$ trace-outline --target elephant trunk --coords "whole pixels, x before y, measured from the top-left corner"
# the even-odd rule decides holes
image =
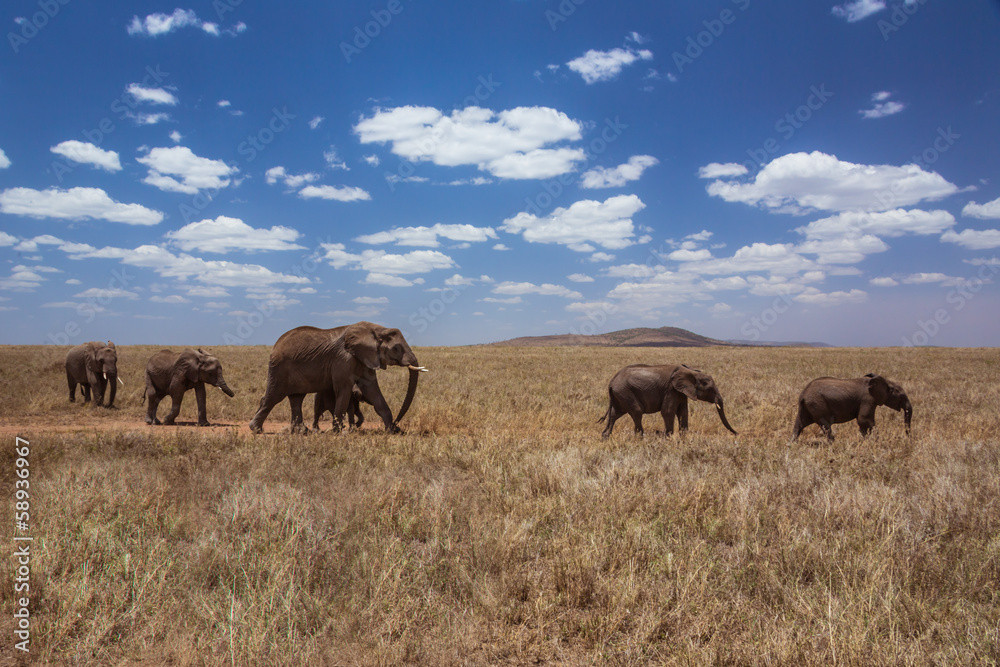
[[[114,403],[116,396],[118,384],[116,380],[117,380],[117,373],[113,371],[111,382],[110,380],[109,395],[107,405],[110,408]]]
[[[216,386],[222,390],[227,396],[232,397],[236,394],[229,388],[224,379],[220,378]]]
[[[738,434],[729,423],[726,417],[724,410],[724,406],[723,401],[721,397],[716,400],[715,405],[721,421],[725,428],[735,435],[739,435]]]
[[[414,356],[414,364],[408,365],[409,375],[407,390],[403,403],[393,423],[396,426],[406,414],[413,400],[417,386],[420,372],[427,372],[423,367],[418,367]]]

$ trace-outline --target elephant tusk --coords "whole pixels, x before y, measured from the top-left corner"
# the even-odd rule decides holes
[[[119,383],[120,383],[124,388],[125,384],[121,379],[121,378],[116,376]]]
[[[107,372],[103,373],[103,379],[106,380],[107,380],[107,373],[105,373]]]
[[[413,371],[425,372],[429,372],[429,369],[426,368],[422,366],[416,366],[411,365],[407,366],[407,368]]]

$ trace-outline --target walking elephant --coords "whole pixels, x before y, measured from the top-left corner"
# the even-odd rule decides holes
[[[287,397],[291,408],[291,427],[293,432],[307,432],[302,415],[302,403],[307,393],[332,392],[335,397],[332,413],[337,427],[342,425],[350,403],[353,388],[356,384],[363,398],[372,404],[389,432],[398,432],[398,424],[411,405],[417,386],[419,373],[426,370],[418,365],[417,358],[399,330],[367,322],[360,322],[330,329],[303,326],[288,331],[276,341],[270,356],[266,388],[257,412],[250,423],[251,432],[262,433],[264,421],[275,405]],[[410,371],[406,395],[398,414],[394,419],[378,385],[375,371],[391,365],[407,367]]]
[[[348,426],[360,428],[365,419],[360,407],[361,402],[371,404],[363,395],[359,388],[355,386],[352,391],[347,413]],[[317,392],[314,399],[314,413],[313,430],[318,431],[320,418],[327,411],[333,411],[335,405],[336,395],[332,392]],[[336,421],[333,422],[336,428]]]
[[[735,435],[736,431],[730,426],[724,411],[724,403],[712,377],[700,371],[692,369],[685,365],[630,365],[620,370],[611,380],[608,387],[609,407],[599,422],[608,421],[601,437],[605,439],[610,436],[616,420],[627,413],[633,419],[636,434],[643,435],[642,415],[658,412],[662,415],[666,434],[672,435],[675,417],[682,432],[688,428],[688,399],[714,403],[723,426]]]
[[[156,353],[148,360],[145,371],[146,379],[146,392],[144,398],[149,401],[145,420],[147,424],[160,425],[160,421],[156,416],[158,405],[163,398],[169,395],[171,399],[171,409],[162,424],[173,425],[179,413],[184,394],[191,389],[195,390],[198,412],[198,426],[208,426],[205,384],[219,387],[228,397],[233,397],[234,393],[225,382],[221,364],[217,358],[200,350],[186,349],[179,354],[167,349]]]
[[[93,390],[93,407],[102,406],[105,393],[110,382],[109,400],[106,407],[112,408],[116,395],[118,381],[124,386],[117,373],[117,351],[114,343],[110,341],[105,343],[94,341],[73,347],[67,354],[65,363],[69,392],[69,402],[75,402],[76,387],[79,383],[85,403],[91,400],[91,391]]]
[[[903,410],[905,430],[909,435],[912,416],[912,406],[903,388],[898,384],[872,372],[861,378],[847,379],[823,377],[812,380],[802,391],[798,400],[798,410],[793,429],[792,441],[796,440],[805,427],[813,423],[818,424],[830,442],[834,440],[831,424],[842,423],[856,419],[862,436],[867,436],[875,425],[875,411],[878,406],[885,405],[896,411]]]

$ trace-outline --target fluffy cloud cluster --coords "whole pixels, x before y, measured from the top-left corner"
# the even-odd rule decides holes
[[[832,15],[842,18],[851,23],[860,21],[886,8],[886,4],[885,0],[856,0],[840,5],[832,7]]]
[[[646,206],[636,195],[619,195],[601,202],[593,200],[584,200],[576,202],[567,208],[559,207],[546,216],[540,217],[530,213],[522,212],[504,221],[501,228],[509,233],[521,234],[526,241],[538,243],[559,243],[579,252],[594,252],[594,244],[609,249],[621,249],[636,243],[632,216]]]
[[[583,149],[550,147],[560,142],[580,140],[582,126],[562,112],[546,107],[523,107],[497,112],[478,107],[467,107],[447,115],[432,107],[405,106],[386,110],[379,109],[369,118],[364,118],[353,128],[362,143],[389,143],[393,153],[412,162],[429,162],[442,166],[476,165],[480,169],[500,178],[519,179],[549,178],[572,171],[584,157]]]
[[[128,34],[152,37],[168,34],[187,27],[199,29],[208,34],[218,37],[222,31],[217,23],[200,20],[194,11],[177,8],[172,14],[156,13],[148,15],[142,19],[135,15],[127,27]],[[231,35],[236,35],[246,30],[246,24],[240,22],[224,31]]]
[[[660,162],[654,157],[647,155],[633,156],[625,163],[613,168],[606,168],[596,167],[582,174],[580,186],[587,189],[592,189],[624,186],[627,182],[638,180],[641,176],[645,169],[656,165]]]
[[[76,187],[66,190],[54,187],[43,191],[20,187],[6,190],[0,194],[0,212],[37,218],[50,218],[76,220],[87,219],[96,219],[135,225],[156,225],[164,218],[163,213],[135,204],[126,204],[115,201],[103,189],[95,188]]]
[[[653,55],[648,49],[636,50],[630,47],[624,48],[615,48],[608,51],[588,50],[584,55],[566,63],[569,69],[581,75],[586,84],[612,80],[620,74],[623,68],[640,60],[652,60]]]
[[[395,228],[391,230],[361,236],[355,239],[359,242],[369,244],[383,244],[392,243],[396,245],[405,246],[439,247],[438,237],[461,243],[483,242],[489,239],[498,239],[495,229],[488,227],[481,228],[466,224],[439,224],[428,227],[423,226]]]
[[[349,253],[343,244],[335,243],[325,244],[320,245],[325,253],[322,257],[337,269],[358,269],[368,272],[365,283],[388,286],[405,287],[423,283],[422,279],[410,280],[401,276],[431,272],[438,269],[454,268],[456,265],[450,257],[438,251],[428,250],[418,250],[403,254],[391,254],[381,250],[365,250],[359,254]]]
[[[153,148],[145,157],[136,158],[138,162],[149,167],[149,173],[143,181],[164,191],[195,194],[202,190],[217,190],[227,187],[231,182],[230,176],[237,174],[239,170],[236,166],[230,166],[221,160],[214,160],[197,156],[189,148],[181,146]]]
[[[751,182],[717,179],[707,186],[708,193],[729,202],[739,202],[785,213],[803,213],[811,210],[832,211],[883,211],[902,206],[910,206],[926,200],[937,200],[958,192],[959,188],[934,172],[929,172],[914,163],[902,166],[856,164],[840,160],[832,155],[815,151],[811,153],[792,153],[776,158],[762,167]],[[722,165],[714,163],[702,168],[706,178],[718,174]]]
[[[301,250],[305,247],[294,243],[301,236],[298,231],[287,227],[275,226],[269,229],[259,229],[251,227],[239,219],[224,216],[220,216],[214,220],[208,219],[191,223],[175,231],[166,232],[165,236],[184,251],[196,250],[223,254],[232,250],[257,251]]]
[[[89,164],[109,172],[122,171],[119,155],[114,151],[102,149],[92,143],[75,140],[69,140],[60,143],[50,148],[51,152],[62,156],[71,161],[82,164]]]

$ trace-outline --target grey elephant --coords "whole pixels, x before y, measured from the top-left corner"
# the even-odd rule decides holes
[[[862,436],[867,436],[875,425],[875,414],[877,406],[884,405],[896,411],[903,410],[905,430],[909,435],[912,416],[912,406],[906,393],[900,385],[872,372],[860,378],[846,379],[827,377],[813,379],[802,391],[798,400],[798,410],[793,429],[792,441],[796,440],[805,427],[813,423],[818,424],[830,442],[834,440],[831,424],[842,423],[856,419]]]
[[[665,434],[672,435],[675,417],[682,432],[688,428],[688,400],[700,400],[714,404],[724,427],[736,434],[726,418],[723,399],[710,375],[683,365],[639,365],[627,366],[619,371],[611,380],[608,387],[609,407],[599,422],[608,421],[601,438],[607,439],[611,434],[616,420],[627,413],[633,419],[636,434],[643,435],[642,418],[643,414],[660,413],[664,419]]]
[[[173,425],[179,413],[184,394],[191,389],[195,390],[198,412],[198,426],[208,426],[205,383],[217,387],[230,397],[234,397],[234,392],[229,388],[224,378],[221,363],[217,358],[200,350],[186,349],[178,354],[165,348],[148,359],[145,371],[146,379],[146,392],[143,399],[149,401],[145,420],[147,424],[160,425],[161,423],[156,414],[159,403],[166,395],[171,397],[171,409],[162,424]]]
[[[399,422],[409,409],[416,391],[419,373],[426,370],[418,365],[417,358],[399,330],[364,321],[327,330],[305,325],[288,331],[277,340],[270,355],[266,388],[257,412],[250,422],[250,430],[255,433],[262,433],[264,421],[275,405],[287,397],[291,408],[291,428],[293,432],[309,432],[303,423],[302,403],[307,393],[332,392],[335,397],[332,413],[338,429],[344,422],[355,383],[365,399],[372,404],[389,432],[397,432]],[[407,367],[410,371],[406,395],[395,420],[378,386],[375,371],[391,365]]]
[[[350,402],[348,407],[347,416],[349,426],[360,428],[365,420],[364,416],[360,408],[361,402],[372,405],[364,396],[359,388],[355,385],[352,390]],[[333,411],[336,400],[335,393],[331,392],[317,392],[314,399],[314,413],[313,430],[318,431],[320,418],[327,411]],[[338,424],[334,421],[335,429]]]
[[[105,393],[110,382],[110,389],[107,407],[112,408],[116,395],[118,381],[124,384],[117,375],[117,352],[115,344],[110,341],[106,343],[94,341],[75,346],[67,353],[65,363],[70,402],[75,402],[76,386],[80,385],[85,403],[91,401],[91,392],[93,391],[93,407],[100,407],[103,403]]]

